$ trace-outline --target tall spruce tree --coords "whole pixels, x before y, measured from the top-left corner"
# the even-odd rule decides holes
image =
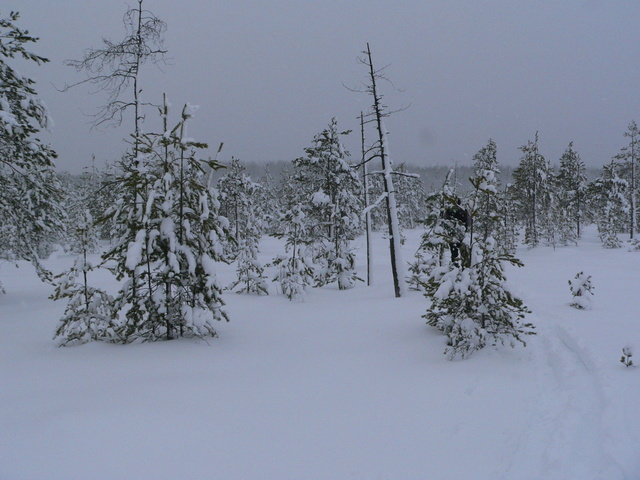
[[[571,142],[566,149],[560,159],[559,171],[556,180],[556,188],[558,200],[558,207],[559,213],[558,224],[560,235],[560,240],[562,244],[576,243],[581,234],[581,223],[583,219],[584,200],[587,181],[585,173],[585,166],[579,155],[573,147],[573,142]]]
[[[595,215],[599,238],[604,248],[619,248],[622,244],[618,236],[628,225],[627,220],[630,207],[628,193],[629,185],[627,181],[619,175],[619,165],[614,158],[610,163],[604,166],[602,174],[589,186],[589,196]]]
[[[27,260],[33,262],[41,277],[45,272],[37,261],[52,251],[52,240],[57,240],[62,234],[64,214],[60,206],[62,198],[60,184],[54,171],[55,152],[38,137],[40,131],[49,127],[51,122],[47,108],[39,98],[34,87],[35,81],[19,74],[11,63],[20,59],[40,65],[49,60],[26,49],[28,44],[35,43],[38,39],[16,25],[20,14],[12,11],[7,18],[0,18],[0,259],[11,260]]]
[[[549,179],[551,173],[548,161],[540,154],[538,146],[538,132],[533,141],[529,141],[519,148],[524,153],[518,166],[513,173],[514,181],[512,193],[514,199],[517,203],[520,216],[524,224],[525,233],[523,242],[530,247],[536,247],[545,237],[550,238],[553,232],[545,231],[545,227],[549,228],[553,226],[551,221],[547,221],[552,213],[551,208],[551,193]]]
[[[498,206],[499,201],[499,197],[498,193],[500,188],[499,176],[500,172],[497,159],[497,147],[495,142],[490,138],[486,145],[473,156],[473,168],[476,179],[482,179],[483,183],[482,188],[475,189],[478,196],[476,200],[476,215],[474,219],[473,232],[487,239],[490,235],[495,237],[500,210]]]
[[[259,244],[263,230],[262,222],[257,213],[258,208],[257,201],[265,196],[261,192],[262,186],[254,181],[244,172],[245,168],[241,165],[239,160],[233,158],[228,173],[219,179],[218,188],[221,207],[220,210],[230,222],[230,231],[233,235],[235,240],[235,257],[237,264],[237,279],[227,288],[246,293],[267,294],[268,290],[263,266],[258,260]]]
[[[627,192],[629,207],[628,216],[628,228],[630,239],[633,240],[638,229],[637,217],[638,162],[640,159],[640,129],[634,120],[629,123],[626,133],[624,131],[624,136],[629,139],[627,144],[616,157],[620,164],[621,169],[620,173],[627,180],[628,186]]]

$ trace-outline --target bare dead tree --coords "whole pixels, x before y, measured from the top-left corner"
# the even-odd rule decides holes
[[[90,84],[95,86],[95,92],[106,92],[107,100],[94,116],[93,126],[108,125],[121,126],[125,112],[131,108],[134,108],[134,138],[140,136],[140,125],[143,119],[142,107],[150,104],[142,102],[140,96],[142,90],[139,84],[139,75],[141,66],[148,62],[158,65],[164,63],[167,51],[163,44],[163,36],[167,28],[166,23],[151,12],[143,8],[143,0],[137,0],[137,7],[129,9],[122,18],[126,33],[125,37],[117,43],[105,38],[101,47],[87,49],[80,60],[67,60],[65,64],[87,74],[87,78],[83,80],[64,87],[63,91],[81,85]],[[132,98],[126,100],[125,95],[131,87]]]
[[[358,57],[358,62],[366,66],[368,70],[368,83],[363,84],[363,88],[357,91],[366,93],[372,97],[372,110],[363,117],[363,123],[370,123],[374,125],[376,139],[371,147],[363,152],[363,165],[375,159],[380,159],[382,170],[370,173],[382,175],[384,190],[383,195],[371,205],[366,206],[365,215],[383,201],[386,208],[389,237],[389,247],[395,296],[400,297],[405,293],[404,274],[404,265],[401,258],[400,245],[401,238],[400,234],[393,178],[394,174],[402,174],[393,170],[393,164],[388,152],[387,131],[384,125],[384,119],[396,111],[390,111],[382,101],[383,97],[378,88],[378,82],[382,80],[391,83],[384,73],[385,67],[377,70],[374,66],[370,47],[368,42],[362,57]],[[401,173],[405,175],[415,177],[413,174]],[[364,117],[368,117],[368,121],[364,121]]]

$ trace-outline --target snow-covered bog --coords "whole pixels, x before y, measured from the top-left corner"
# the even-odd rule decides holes
[[[386,241],[374,232],[374,284],[341,291],[334,285],[308,289],[304,303],[289,302],[283,295],[256,296],[222,293],[231,322],[216,324],[219,339],[188,339],[123,346],[98,342],[60,349],[51,336],[66,304],[48,300],[52,287],[40,282],[29,264],[0,264],[0,279],[8,292],[0,298],[0,478],[40,480],[184,479],[197,480],[278,479],[331,479],[616,480],[640,478],[640,375],[640,370],[620,364],[621,345],[639,342],[640,256],[622,249],[602,249],[595,228],[589,227],[577,247],[521,249],[516,253],[525,267],[505,266],[509,289],[528,305],[537,334],[527,339],[527,346],[485,348],[463,362],[449,362],[442,354],[445,338],[421,318],[429,304],[420,292],[410,291],[402,298],[394,298]],[[583,269],[598,279],[597,301],[592,310],[580,311],[568,306],[567,280]],[[284,249],[282,241],[268,237],[261,242],[259,260],[264,263]],[[93,271],[91,282],[108,292],[117,292],[118,284],[107,271]],[[44,262],[55,274],[72,266],[74,258],[61,254]],[[419,246],[421,230],[407,230],[403,253],[407,259]],[[221,283],[226,284],[236,277],[235,266],[218,263],[215,268]],[[356,270],[365,271],[364,240],[357,239]]]

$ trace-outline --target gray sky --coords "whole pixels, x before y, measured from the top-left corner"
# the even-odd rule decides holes
[[[366,70],[355,59],[370,41],[376,65],[390,64],[386,74],[402,92],[382,84],[385,100],[393,109],[411,105],[388,120],[389,142],[394,161],[420,165],[469,164],[473,154],[493,138],[497,143],[500,163],[516,166],[520,153],[517,148],[539,132],[541,152],[555,163],[571,140],[588,166],[601,166],[625,144],[622,134],[631,120],[640,120],[640,3],[636,0],[449,0],[445,1],[307,0],[145,0],[144,6],[168,23],[165,43],[173,63],[160,71],[148,64],[143,77],[144,100],[158,102],[165,91],[177,114],[184,101],[201,106],[190,128],[190,135],[215,147],[224,141],[223,161],[234,155],[244,161],[272,162],[301,156],[313,137],[335,116],[341,128],[354,130],[346,144],[354,157],[360,157],[358,113],[369,106],[370,97],[348,91],[342,84],[355,87],[366,80]],[[53,88],[84,79],[63,61],[80,58],[85,48],[99,46],[103,37],[118,41],[125,34],[121,20],[128,4],[121,0],[7,0],[2,15],[14,9],[21,12],[20,25],[41,39],[32,49],[52,62],[37,69],[20,63],[17,68],[37,81],[37,90],[48,105],[56,125],[48,140],[59,154],[58,167],[78,172],[95,154],[99,162],[121,157],[126,129],[90,130],[89,117],[105,99],[104,94],[89,95],[89,86],[62,93]]]

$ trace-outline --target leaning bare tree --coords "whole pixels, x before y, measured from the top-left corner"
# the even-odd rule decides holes
[[[363,52],[363,56],[358,58],[358,62],[368,67],[368,82],[361,91],[370,95],[373,101],[371,110],[363,116],[369,119],[363,123],[373,124],[375,132],[375,141],[363,154],[362,164],[365,164],[375,159],[379,159],[381,163],[381,170],[369,173],[382,175],[384,192],[372,205],[367,206],[365,213],[376,207],[384,200],[389,237],[389,247],[395,295],[400,298],[406,291],[404,283],[404,265],[401,258],[400,243],[401,238],[398,217],[393,176],[400,174],[415,177],[415,175],[393,171],[393,163],[388,151],[387,131],[384,125],[384,118],[389,117],[393,112],[382,102],[383,96],[379,91],[378,84],[379,80],[389,81],[384,73],[385,67],[377,70],[374,66],[370,47],[367,42],[367,50]]]

